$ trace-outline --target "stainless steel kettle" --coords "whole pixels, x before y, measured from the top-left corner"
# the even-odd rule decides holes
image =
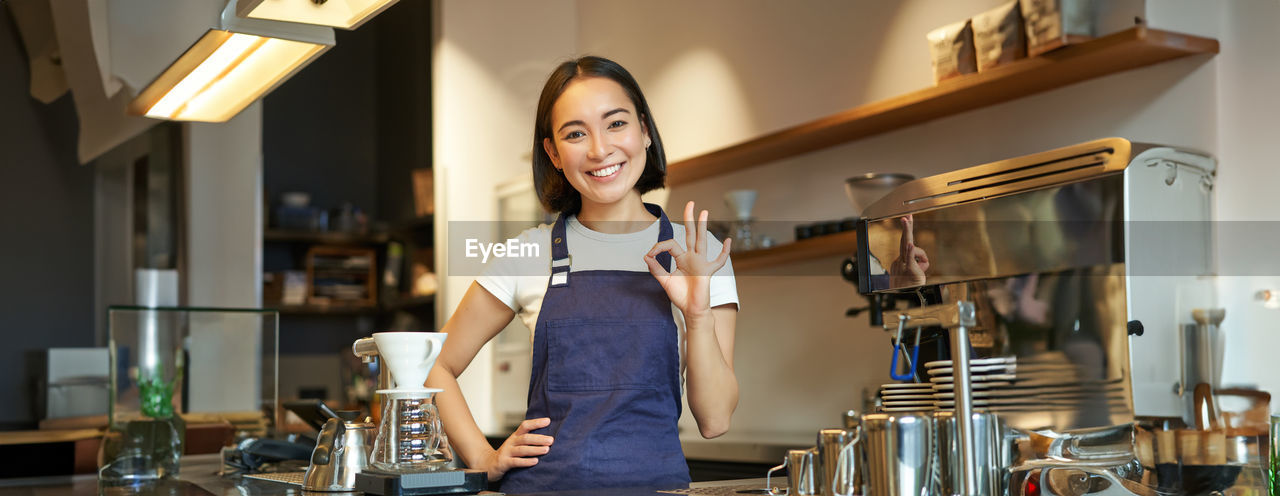
[[[354,490],[356,475],[367,467],[372,438],[376,432],[375,425],[367,421],[356,421],[357,412],[338,412],[342,418],[331,418],[325,423],[318,436],[316,447],[312,454],[309,466],[305,474],[303,488],[310,491],[349,491]]]

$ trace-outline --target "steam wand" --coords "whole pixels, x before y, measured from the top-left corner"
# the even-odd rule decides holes
[[[959,301],[953,304],[940,304],[907,309],[897,313],[894,319],[899,321],[899,328],[919,328],[929,326],[939,326],[950,331],[950,338],[955,404],[954,415],[956,419],[960,449],[962,496],[977,495],[975,435],[973,425],[972,387],[970,369],[968,331],[976,326],[976,312],[973,302]],[[884,326],[887,331],[890,326]]]

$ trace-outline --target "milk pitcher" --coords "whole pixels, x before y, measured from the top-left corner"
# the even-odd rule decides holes
[[[825,496],[847,496],[862,492],[855,482],[861,450],[859,431],[855,429],[822,429],[818,435],[816,464],[821,474],[818,483],[818,493]]]
[[[929,413],[876,413],[864,415],[862,419],[862,433],[867,461],[867,474],[868,496],[918,496],[937,493],[933,488],[934,468],[931,462],[933,455],[933,423]]]
[[[781,465],[775,466],[768,471],[766,483],[771,494],[780,494],[773,491],[772,474],[776,471],[786,468],[788,472],[788,496],[820,496],[817,479],[821,472],[820,467],[816,467],[817,459],[817,450],[815,446],[807,449],[794,449],[788,450],[787,456]]]
[[[971,418],[971,424],[974,439],[976,475],[975,487],[979,490],[977,496],[998,496],[1004,493],[1008,484],[1007,473],[1003,468],[1011,465],[1010,455],[1013,449],[1003,448],[1004,437],[998,417],[992,413],[974,412]],[[934,448],[937,455],[938,468],[940,472],[941,494],[959,494],[962,490],[962,465],[960,455],[960,440],[954,411],[937,411],[932,413],[936,440]]]

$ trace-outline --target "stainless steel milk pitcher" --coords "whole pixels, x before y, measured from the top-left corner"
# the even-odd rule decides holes
[[[862,492],[855,482],[858,454],[861,444],[858,429],[833,429],[821,429],[818,435],[817,454],[818,458],[815,462],[820,470],[820,478],[818,482],[818,493],[825,496],[848,496]]]
[[[1005,493],[1004,489],[1007,485],[1005,467],[1010,466],[1011,460],[1004,459],[1012,453],[1002,447],[1003,434],[998,417],[993,413],[976,413],[971,418],[974,438],[977,494],[972,496],[998,496]],[[962,465],[960,459],[960,446],[955,414],[951,411],[937,411],[932,414],[934,423],[936,460],[940,475],[939,481],[941,494],[962,494]]]
[[[933,421],[928,413],[877,413],[864,415],[862,419],[862,433],[868,468],[866,479],[868,487],[868,496],[924,496],[936,493],[931,489],[933,476]]]

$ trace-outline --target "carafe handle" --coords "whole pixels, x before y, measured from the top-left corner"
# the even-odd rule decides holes
[[[419,366],[429,365],[427,364],[433,364],[436,358],[437,358],[438,350],[436,350],[436,342],[432,340],[426,340],[427,348],[427,353],[425,353],[424,359]],[[428,369],[428,373],[430,372]]]
[[[775,472],[787,468],[789,457],[784,456],[782,463],[768,470],[766,478],[766,488],[769,494],[775,496],[780,496],[787,493],[778,493],[774,491],[774,486],[771,481],[772,475]]]
[[[792,496],[814,496],[819,494],[817,480],[816,482],[815,477],[818,471],[815,466],[816,452],[816,448],[810,448],[801,460],[800,475],[797,479],[798,483],[798,494]]]
[[[446,339],[434,340],[436,339],[429,339],[426,341],[427,347],[427,352],[425,353],[423,361],[420,363],[419,368],[425,368],[428,377],[434,363],[438,358],[443,348],[443,344]],[[447,338],[447,335],[439,334],[442,337]],[[419,385],[418,387],[423,387],[423,385]]]
[[[833,492],[833,496],[852,496],[857,491],[854,485],[857,478],[857,458],[855,452],[855,446],[859,445],[861,441],[861,426],[853,428],[854,434],[854,438],[841,447],[837,460],[837,468],[831,482],[831,487]],[[847,474],[843,469],[847,464],[850,468]],[[845,479],[845,485],[842,486],[840,482],[841,477]],[[840,491],[842,487],[847,491]]]

